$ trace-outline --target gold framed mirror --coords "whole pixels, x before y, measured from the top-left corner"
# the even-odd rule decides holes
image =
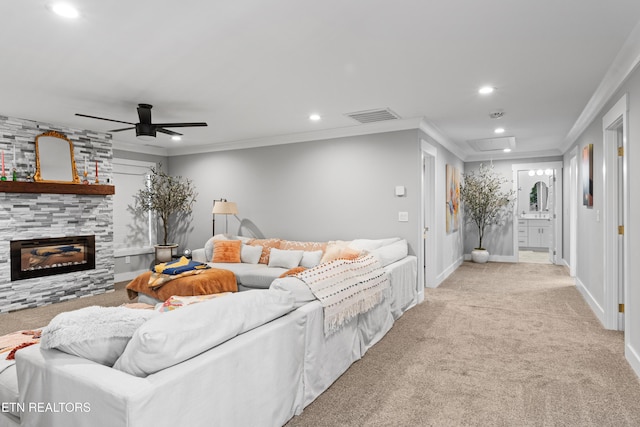
[[[49,131],[35,137],[36,168],[34,179],[37,182],[45,182],[66,183],[71,184],[80,182],[75,163],[73,143],[64,135],[55,131]]]

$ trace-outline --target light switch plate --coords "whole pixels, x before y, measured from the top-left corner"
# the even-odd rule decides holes
[[[395,187],[395,195],[399,197],[404,196],[406,192],[405,187],[400,185]]]
[[[404,212],[402,211],[398,213],[398,221],[401,222],[407,222],[409,221],[408,212]]]

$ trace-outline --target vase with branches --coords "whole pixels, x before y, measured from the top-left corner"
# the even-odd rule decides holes
[[[478,244],[475,250],[484,250],[483,241],[487,228],[492,225],[504,225],[509,209],[513,202],[515,194],[513,190],[503,190],[503,185],[509,182],[505,177],[498,174],[493,170],[493,166],[487,166],[482,163],[477,170],[463,174],[463,181],[460,188],[460,198],[463,204],[466,222],[472,224],[477,228],[478,236]]]
[[[169,231],[171,216],[178,213],[190,213],[197,194],[192,182],[188,179],[178,176],[174,176],[168,175],[163,169],[160,163],[158,166],[150,168],[150,173],[146,179],[145,186],[136,193],[134,210],[139,213],[153,212],[161,221],[163,233],[163,246],[169,246],[167,242]]]

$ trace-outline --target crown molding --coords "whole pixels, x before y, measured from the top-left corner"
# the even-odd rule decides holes
[[[565,153],[578,138],[595,119],[602,109],[640,62],[640,22],[633,29],[606,73],[604,77],[575,123],[565,138],[561,151]]]
[[[469,155],[459,146],[452,141],[434,124],[424,117],[420,119],[419,129],[432,138],[438,143],[455,155],[460,158],[463,162],[466,161]]]
[[[112,142],[112,148],[117,150],[148,154],[166,157],[169,156],[168,149],[144,144],[136,144],[120,141],[113,139]]]
[[[168,155],[173,156],[242,149],[279,145],[356,136],[413,129],[417,129],[419,124],[419,118],[410,119],[394,120],[346,127],[327,129],[315,131],[281,135],[234,141],[202,145],[173,148],[168,149]]]

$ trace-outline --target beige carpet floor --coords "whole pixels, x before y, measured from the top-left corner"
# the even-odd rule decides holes
[[[31,329],[46,326],[53,317],[60,312],[69,311],[93,305],[104,306],[118,306],[125,303],[133,302],[128,299],[126,292],[125,287],[128,282],[115,283],[115,291],[106,293],[100,295],[80,298],[49,305],[0,314],[0,336],[20,330]]]
[[[624,337],[622,332],[604,330],[573,285],[564,268],[555,265],[490,263],[482,265],[466,262],[437,289],[427,290],[425,302],[404,314],[388,334],[300,415],[290,421],[287,426],[617,426],[640,426],[640,383],[623,356]]]

